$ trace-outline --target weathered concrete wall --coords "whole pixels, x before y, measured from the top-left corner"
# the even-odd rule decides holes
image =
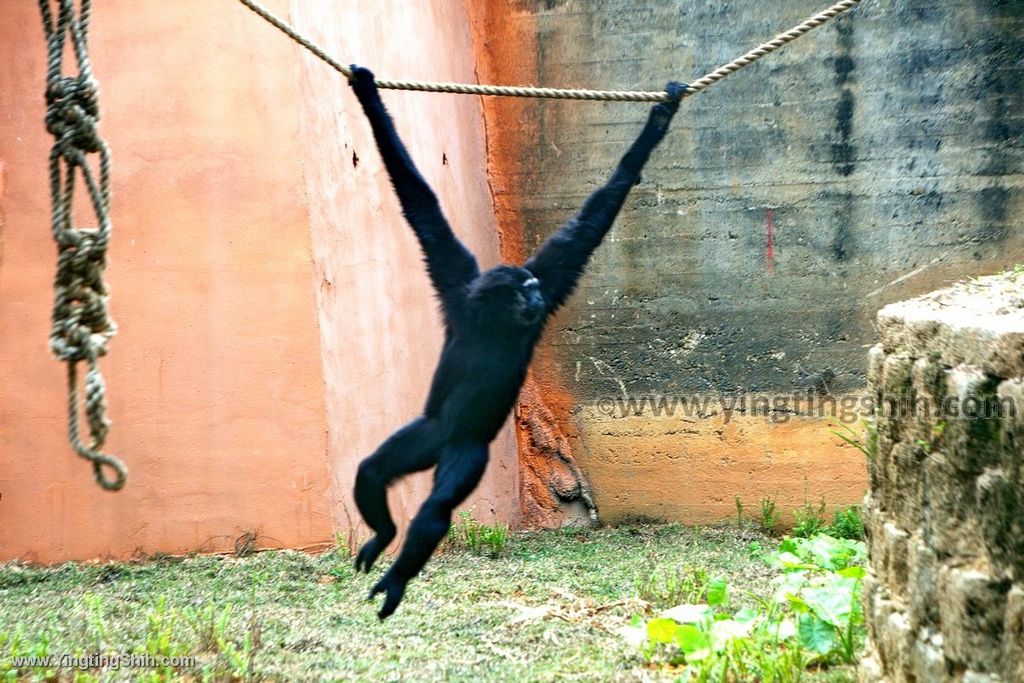
[[[878,315],[881,342],[871,350],[869,383],[877,402],[877,446],[870,460],[871,488],[864,505],[871,563],[863,597],[870,638],[860,678],[865,682],[1024,681],[1024,382],[1024,275],[988,277],[884,308]]]
[[[771,495],[785,508],[822,495],[832,504],[858,501],[867,483],[862,457],[829,433],[832,420],[777,410],[772,420],[716,405],[688,414],[629,409],[608,400],[676,397],[717,399],[718,394],[834,392],[857,402],[863,392],[862,352],[871,337],[871,316],[879,306],[959,277],[1006,268],[1023,255],[1021,184],[1021,54],[1024,49],[1024,4],[995,0],[945,3],[872,1],[686,102],[569,305],[547,332],[534,372],[542,395],[591,483],[603,520],[639,513],[702,522],[730,515],[735,494],[750,503]],[[491,80],[549,85],[649,89],[702,74],[822,7],[817,0],[664,2],[625,0],[522,0],[506,11],[473,2]],[[586,195],[602,183],[640,127],[649,106],[546,101],[492,106],[488,122],[493,186],[505,243],[528,252],[575,211]]]
[[[102,131],[113,149],[114,238],[110,251],[111,310],[121,329],[103,363],[114,425],[108,445],[130,465],[130,481],[122,493],[105,494],[92,483],[91,469],[66,445],[64,371],[47,353],[55,249],[50,239],[46,159],[50,142],[42,124],[45,51],[36,3],[4,2],[0,15],[0,493],[0,557],[41,560],[229,549],[243,532],[258,531],[261,544],[298,547],[333,541],[333,531],[359,519],[348,497],[355,464],[390,432],[420,411],[440,344],[437,314],[414,239],[402,220],[362,116],[341,79],[237,3],[121,1],[94,3],[91,59],[101,86]],[[348,59],[361,60],[385,74],[472,79],[472,47],[461,3],[328,4],[277,0],[266,4]],[[387,99],[426,176],[435,183],[457,230],[489,265],[497,260],[495,228],[485,180],[483,120],[473,98],[388,94]],[[493,449],[494,463],[473,504],[481,515],[514,520],[517,510],[513,436],[507,431]],[[406,520],[425,494],[423,478],[396,491],[396,517]]]

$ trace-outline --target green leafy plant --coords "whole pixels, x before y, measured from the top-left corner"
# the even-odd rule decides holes
[[[219,609],[214,605],[209,603],[198,607],[189,607],[183,610],[183,619],[191,630],[199,652],[209,652],[218,650],[217,639],[226,631],[226,621],[230,617],[231,605],[229,604]]]
[[[863,431],[863,435],[844,423],[836,423],[837,430],[831,430],[835,435],[848,444],[862,452],[869,461],[873,461],[877,454],[878,444],[878,434],[876,425],[872,422],[868,420],[860,420]]]
[[[866,573],[863,567],[867,552],[864,542],[819,534],[809,539],[786,539],[780,546],[780,551],[775,560],[785,573],[776,595],[785,599],[796,615],[801,644],[808,650],[840,662],[851,663],[855,660],[864,632],[860,595],[862,580]]]
[[[761,498],[760,505],[759,528],[765,533],[770,535],[774,533],[780,523],[781,517],[774,500],[769,497]]]
[[[157,600],[156,605],[146,614],[146,628],[144,636],[143,653],[157,657],[175,657],[187,655],[191,649],[179,639],[177,634],[180,630],[181,622],[181,615],[169,608],[166,597],[162,595]],[[151,678],[155,680],[171,680],[175,675],[175,670],[169,666],[156,668]]]
[[[803,538],[808,538],[825,530],[827,524],[825,515],[826,513],[826,506],[824,498],[822,496],[817,507],[813,506],[809,501],[805,501],[803,506],[794,511],[794,525],[792,531],[792,535]]]
[[[86,594],[83,599],[86,607],[86,615],[85,624],[86,638],[95,652],[103,652],[108,638],[108,629],[102,611],[102,598],[93,594]]]
[[[471,511],[460,511],[457,522],[450,527],[448,539],[450,545],[466,548],[475,555],[488,556],[494,559],[499,558],[509,538],[509,528],[503,524],[489,525],[481,523],[474,519]]]
[[[687,603],[703,602],[707,597],[710,584],[709,576],[704,570],[690,566],[648,571],[638,576],[636,582],[638,597],[657,608],[667,608]]]
[[[261,645],[262,624],[254,615],[250,617],[248,627],[240,640],[235,639],[228,636],[228,625],[231,611],[228,607],[224,612],[218,622],[217,646],[223,659],[227,664],[228,674],[231,679],[251,680],[256,677],[255,656]]]
[[[709,581],[706,602],[680,604],[647,621],[637,616],[623,634],[649,663],[684,667],[681,680],[709,682],[760,681],[768,683],[799,683],[809,665],[855,662],[865,633],[860,594],[867,548],[862,542],[819,534],[810,538],[785,538],[768,560],[780,573],[774,599],[759,601],[756,608],[746,607],[730,612],[727,583],[723,580]]]
[[[948,425],[947,420],[943,420],[932,426],[930,433],[930,437],[926,439],[919,438],[915,439],[915,444],[922,449],[925,454],[931,454],[939,444]]]
[[[742,527],[743,523],[743,504],[741,499],[738,495],[735,496],[736,516],[736,523],[737,527]]]
[[[26,636],[19,625],[14,633],[0,633],[0,676],[3,680],[12,682],[27,679],[31,674],[37,677],[30,680],[57,680],[57,671],[52,668],[43,666],[35,667],[18,667],[14,664],[17,658],[36,658],[36,661],[42,661],[52,654],[51,642],[52,638],[50,631],[46,630],[32,637]]]
[[[859,513],[859,509],[855,506],[851,506],[843,509],[836,509],[833,514],[833,522],[826,530],[827,534],[834,537],[839,538],[855,540],[862,540],[864,537],[864,525]]]

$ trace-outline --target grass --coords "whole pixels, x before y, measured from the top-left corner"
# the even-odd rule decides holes
[[[184,675],[197,680],[519,681],[596,681],[673,680],[679,673],[651,667],[620,633],[636,615],[654,616],[658,609],[639,598],[649,576],[705,576],[728,580],[730,602],[737,608],[771,596],[771,579],[779,573],[761,560],[755,548],[773,541],[748,529],[722,528],[701,529],[669,524],[597,530],[566,530],[537,533],[509,533],[497,561],[452,548],[435,558],[409,589],[397,614],[382,624],[364,597],[383,569],[379,567],[369,576],[354,574],[346,551],[315,556],[289,551],[259,552],[243,558],[205,556],[134,563],[72,563],[50,568],[0,565],[0,681],[11,672],[11,654],[114,653],[172,653],[196,655],[196,667],[183,672],[128,670],[79,672],[79,680],[164,680]],[[856,678],[850,666],[805,676],[804,681],[851,682]]]
[[[466,549],[475,555],[485,555],[493,559],[498,559],[501,555],[509,535],[509,527],[503,524],[487,525],[474,519],[471,511],[460,511],[456,519],[449,529],[448,542],[454,549]]]

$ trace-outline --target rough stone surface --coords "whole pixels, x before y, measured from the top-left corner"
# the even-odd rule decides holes
[[[871,488],[864,505],[870,564],[863,592],[869,643],[859,676],[863,683],[1024,681],[1024,441],[1021,437],[1024,405],[1020,374],[1024,366],[1024,273],[1017,272],[975,280],[884,308],[877,318],[883,341],[869,352],[869,387],[876,400],[877,452],[870,458]]]
[[[588,482],[575,462],[566,437],[560,431],[557,422],[546,405],[532,377],[528,378],[521,392],[515,422],[520,441],[520,503],[523,525],[534,528],[557,527],[573,524],[588,525],[597,521],[597,513]]]

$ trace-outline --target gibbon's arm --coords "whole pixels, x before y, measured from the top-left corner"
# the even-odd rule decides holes
[[[645,127],[621,160],[608,183],[589,196],[576,216],[566,223],[543,244],[524,266],[539,279],[541,290],[550,312],[560,307],[573,291],[590,257],[611,227],[630,189],[639,181],[641,171],[652,151],[663,138],[676,111],[686,86],[670,81],[665,90],[674,98],[670,101],[658,103],[651,112]]]
[[[416,168],[398,135],[393,122],[380,98],[372,73],[367,69],[353,65],[350,83],[371,125],[376,142],[406,218],[416,235],[425,254],[428,273],[446,309],[461,298],[461,289],[480,273],[474,257],[455,236],[441,210],[436,196]]]

